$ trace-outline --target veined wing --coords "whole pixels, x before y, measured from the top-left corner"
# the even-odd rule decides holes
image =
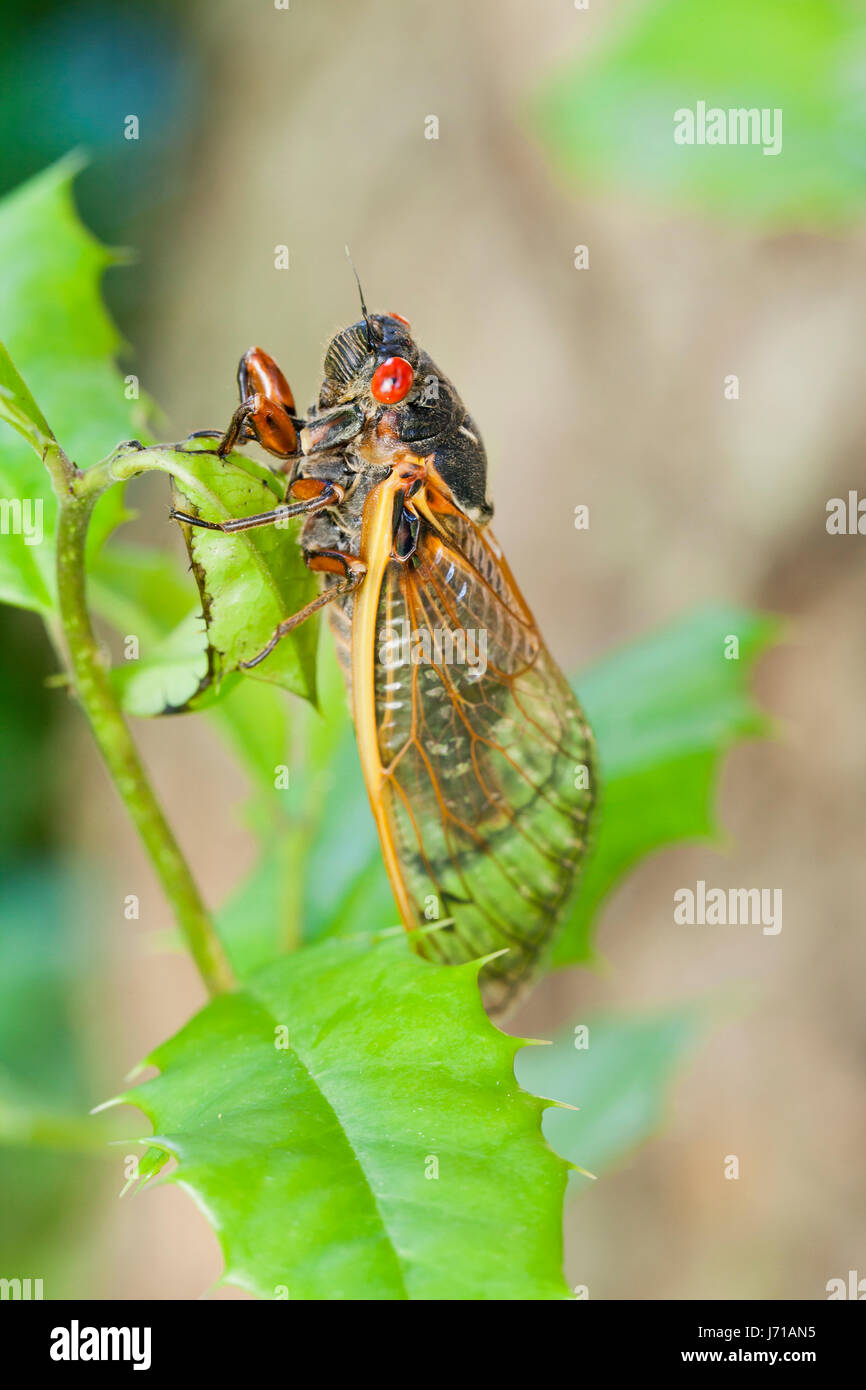
[[[487,966],[488,996],[494,1006],[506,1004],[548,943],[584,856],[593,797],[592,736],[579,704],[547,650],[494,540],[433,490],[425,488],[411,503],[420,518],[415,555],[405,563],[389,557],[370,567],[355,610],[353,675],[356,721],[364,771],[395,895],[406,925],[417,926],[432,918],[453,918],[453,924],[420,937],[426,955],[454,964],[508,947],[508,953]],[[376,502],[383,541],[394,510],[387,486]]]

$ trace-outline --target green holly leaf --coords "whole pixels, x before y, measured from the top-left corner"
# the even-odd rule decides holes
[[[289,935],[297,929],[299,860],[297,843],[289,827],[281,832],[273,833],[261,851],[258,862],[219,911],[216,924],[236,976],[243,980],[270,963],[296,943]]]
[[[319,832],[313,839],[307,859],[307,870],[304,888],[304,931],[307,941],[355,932],[358,923],[368,923],[380,929],[396,924],[400,919],[383,861],[378,836],[358,762],[358,752],[354,736],[350,735],[341,743],[328,780],[326,808]],[[338,842],[342,847],[339,859],[334,861],[333,849]]]
[[[123,258],[99,244],[80,223],[70,190],[81,161],[67,158],[0,200],[0,332],[7,349],[0,352],[0,502],[40,510],[40,538],[35,544],[18,526],[2,537],[0,548],[0,600],[47,614],[55,607],[54,554],[56,504],[42,457],[46,441],[55,436],[68,455],[83,468],[107,455],[117,442],[144,429],[147,403],[133,378],[124,379],[114,361],[123,344],[103,305],[99,289],[103,273]],[[113,488],[96,506],[89,543],[90,559],[95,560],[102,541],[124,516],[121,488]]]
[[[105,269],[122,259],[99,244],[79,222],[70,190],[79,162],[66,159],[0,202],[0,326],[10,351],[0,348],[0,420],[13,427],[0,429],[0,502],[13,509],[38,509],[39,537],[17,524],[0,547],[0,599],[48,613],[54,608],[54,543],[56,504],[42,460],[45,444],[55,436],[69,457],[84,469],[110,453],[120,439],[142,432],[147,420],[136,378],[123,378],[114,363],[122,342],[101,301],[100,282]],[[165,557],[102,543],[125,517],[121,487],[115,486],[97,503],[88,544],[89,593],[95,609],[149,646],[148,661],[135,671],[123,668],[116,678],[128,713],[147,714],[202,706],[230,690],[226,678],[266,645],[277,625],[314,596],[316,583],[304,565],[297,542],[299,523],[227,536],[190,531],[188,541],[207,624],[207,643],[195,645],[190,624],[180,625],[193,600],[183,603]],[[181,450],[152,450],[142,457],[142,469],[157,468],[175,477],[180,508],[220,520],[275,508],[286,486],[268,468],[236,454],[225,460],[215,458],[212,441],[198,440]],[[289,636],[250,676],[315,700],[316,624],[313,620]],[[132,576],[123,574],[124,561],[132,562]]]
[[[260,824],[255,827],[269,833],[274,821],[273,811],[284,808],[285,796],[276,786],[278,770],[287,765],[290,723],[294,728],[301,720],[306,708],[291,705],[276,686],[248,680],[239,680],[225,699],[220,700],[209,712],[210,721],[218,729],[238,758],[248,776],[256,797],[254,804]]]
[[[224,1280],[268,1299],[557,1299],[569,1296],[562,1275],[561,1209],[568,1168],[546,1145],[539,1126],[545,1102],[519,1089],[514,1079],[514,1054],[524,1043],[495,1030],[484,1013],[477,985],[478,963],[455,968],[430,964],[411,953],[402,935],[375,942],[355,939],[308,947],[254,975],[237,994],[217,998],[147,1059],[162,1073],[122,1097],[148,1114],[155,1131],[144,1142],[178,1161],[165,1181],[178,1181],[190,1192],[216,1229],[225,1257]]]
[[[604,39],[568,61],[544,83],[534,103],[533,120],[556,165],[572,185],[636,189],[655,201],[767,226],[838,228],[862,218],[866,195],[862,153],[866,139],[866,105],[863,101],[861,69],[866,27],[861,7],[829,0],[793,4],[787,0],[658,0],[630,8]],[[769,111],[766,146],[775,150],[770,119],[777,110],[781,143],[776,153],[765,154],[761,143],[679,144],[674,141],[675,111],[696,110],[699,100],[710,108]]]
[[[558,1035],[551,1046],[524,1049],[517,1057],[515,1070],[521,1085],[534,1092],[555,1096],[567,1105],[546,1111],[543,1123],[544,1134],[556,1152],[594,1177],[616,1165],[660,1127],[664,1119],[672,1084],[707,1027],[706,1009],[691,1004],[629,1016],[615,1014],[589,1015]],[[571,1174],[570,1189],[574,1194],[585,1190],[591,1180],[584,1171]]]
[[[598,741],[601,793],[593,847],[573,905],[554,949],[555,965],[575,964],[593,958],[591,935],[600,906],[630,868],[651,852],[679,842],[711,841],[719,837],[713,808],[721,760],[737,740],[765,735],[769,724],[750,696],[749,684],[755,662],[777,634],[779,622],[767,616],[734,609],[708,608],[686,616],[666,629],[618,651],[579,678],[576,685]],[[734,650],[731,639],[736,639],[738,656],[725,657]]]

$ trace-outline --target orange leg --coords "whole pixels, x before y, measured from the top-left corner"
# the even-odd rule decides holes
[[[258,347],[253,347],[242,358],[237,372],[241,402],[218,446],[217,452],[221,457],[229,453],[237,443],[253,438],[267,451],[284,460],[298,452],[297,426],[304,423],[298,420],[293,394],[282,372],[273,358]]]

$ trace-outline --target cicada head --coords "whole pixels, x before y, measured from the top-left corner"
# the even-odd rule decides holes
[[[361,406],[368,425],[422,457],[433,457],[438,472],[450,489],[457,505],[472,519],[482,524],[493,514],[486,490],[487,460],[481,437],[452,383],[413,338],[409,322],[398,313],[365,314],[362,319],[337,333],[328,346],[324,361],[324,375],[318,402],[319,412],[347,405]]]
[[[325,409],[349,402],[370,403],[372,411],[381,404],[395,404],[407,398],[413,392],[420,354],[412,338],[409,324],[398,315],[370,314],[336,334],[329,345],[324,358],[324,377],[319,398],[319,409]],[[395,377],[388,376],[388,362],[395,363]]]

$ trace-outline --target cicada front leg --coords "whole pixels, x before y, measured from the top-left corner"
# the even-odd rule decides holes
[[[357,404],[338,406],[307,421],[297,415],[293,394],[281,370],[274,360],[260,348],[253,347],[242,357],[238,371],[238,383],[241,401],[217,447],[217,455],[225,456],[238,446],[254,438],[268,453],[284,461],[284,472],[304,455],[324,453],[341,447],[360,432],[365,422],[364,410]]]
[[[223,457],[237,445],[253,438],[268,452],[281,459],[290,459],[298,454],[298,427],[305,423],[297,416],[293,394],[284,375],[274,359],[258,347],[252,347],[242,357],[238,370],[238,383],[241,400],[217,448],[217,453]]]
[[[367,572],[367,565],[359,557],[334,550],[309,552],[305,557],[306,564],[312,571],[342,575],[337,582],[322,591],[316,598],[278,625],[266,646],[250,660],[238,663],[241,669],[250,669],[258,665],[271,653],[282,638],[319,610],[334,600],[357,589],[363,581]]]

